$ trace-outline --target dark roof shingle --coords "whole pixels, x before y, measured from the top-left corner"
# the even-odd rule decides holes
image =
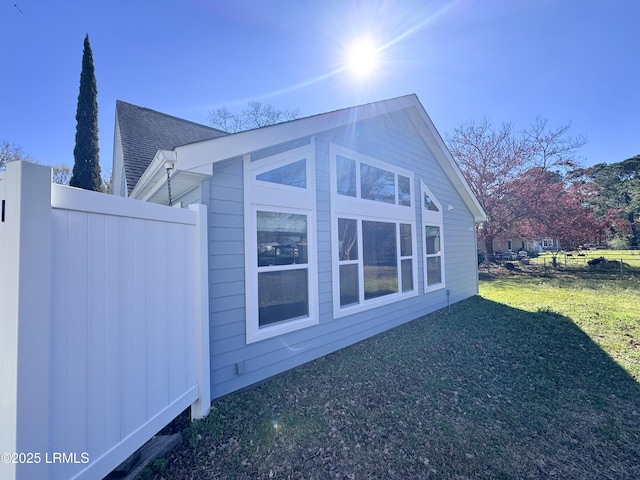
[[[117,99],[116,104],[116,113],[122,145],[124,167],[129,195],[153,159],[157,151],[161,149],[171,150],[179,146],[195,142],[216,138],[227,134],[226,132],[131,104]]]

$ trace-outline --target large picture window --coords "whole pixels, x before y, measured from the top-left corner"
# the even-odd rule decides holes
[[[317,283],[315,217],[315,183],[313,150],[310,145],[253,162],[249,157],[245,157],[245,274],[247,317],[247,344],[317,324]]]
[[[444,273],[442,232],[443,228],[442,213],[442,208],[433,195],[423,182],[421,182],[421,194],[422,216],[424,235],[424,275],[425,291],[433,290],[444,287]]]
[[[388,222],[362,221],[363,274],[364,284],[364,299],[367,300],[399,292],[397,242],[397,224]]]
[[[331,149],[332,207],[332,228],[334,296],[334,317],[340,317],[416,295],[417,273],[415,253],[416,249],[415,212],[413,208],[409,208],[413,203],[412,189],[413,181],[412,173],[332,144]]]

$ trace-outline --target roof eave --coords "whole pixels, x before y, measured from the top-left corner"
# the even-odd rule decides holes
[[[319,132],[339,127],[370,118],[404,109],[419,102],[415,94],[397,98],[335,111],[233,134],[177,147],[181,160],[182,168],[187,169],[197,168],[202,165],[202,153],[206,152],[207,163],[214,163],[299,138],[313,135]],[[215,148],[209,147],[215,144]]]
[[[176,147],[175,151],[180,156],[180,167],[185,170],[199,171],[202,167],[278,144],[371,118],[405,109],[411,109],[417,114],[411,116],[413,123],[433,152],[437,160],[471,212],[476,222],[486,221],[486,214],[469,186],[439,133],[416,95],[411,94],[405,96],[327,113],[278,124]],[[206,163],[202,163],[202,158],[206,158]]]
[[[168,204],[169,202],[167,183],[167,169],[169,169],[169,177],[172,184],[172,193],[175,198],[179,198],[180,196],[198,186],[203,179],[211,175],[207,168],[202,168],[192,171],[187,172],[181,168],[178,161],[177,152],[174,150],[158,150],[149,166],[141,176],[138,182],[130,195],[131,198],[157,203]]]

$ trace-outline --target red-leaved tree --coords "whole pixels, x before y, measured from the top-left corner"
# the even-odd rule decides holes
[[[570,243],[585,242],[594,235],[595,222],[591,222],[592,214],[576,191],[572,192],[563,180],[565,171],[578,167],[578,149],[586,143],[586,138],[568,135],[569,125],[551,129],[547,120],[539,117],[528,129],[517,133],[510,123],[496,128],[487,118],[478,123],[472,122],[460,125],[447,138],[448,147],[466,179],[487,215],[487,219],[478,230],[479,241],[489,253],[493,252],[494,240],[512,237],[537,238],[549,236]]]

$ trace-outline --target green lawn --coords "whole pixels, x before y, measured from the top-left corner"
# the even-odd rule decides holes
[[[566,274],[551,279],[507,272],[482,280],[480,295],[322,358],[250,388],[215,400],[211,416],[184,429],[181,445],[155,464],[155,473],[147,472],[149,478],[331,479],[516,478],[640,479],[640,286],[637,279],[603,281]]]
[[[638,381],[640,381],[640,279],[602,281],[598,278],[586,278],[575,276],[560,275],[546,278],[519,276],[499,276],[481,282],[480,293],[483,298],[529,312],[544,312],[555,313],[565,317],[589,336],[591,341],[595,343],[624,368]]]

